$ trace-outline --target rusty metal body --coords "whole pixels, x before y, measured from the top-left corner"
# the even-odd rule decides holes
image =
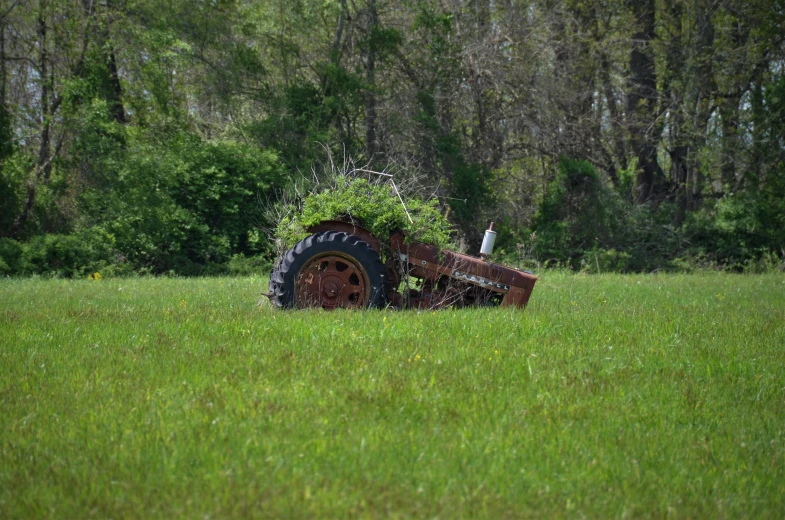
[[[537,278],[532,274],[486,261],[482,259],[446,250],[440,251],[434,246],[417,242],[405,243],[405,234],[398,232],[392,235],[390,242],[392,253],[387,262],[387,269],[391,282],[388,286],[388,301],[395,305],[403,307],[430,308],[494,305],[524,307],[528,302]],[[407,278],[415,278],[417,287],[400,289],[400,284]]]
[[[370,245],[377,254],[381,254],[381,243],[379,239],[369,231],[360,225],[355,221],[327,220],[308,228],[307,231],[311,233],[333,231],[344,232],[356,236]]]
[[[359,238],[368,244],[379,255],[386,254],[386,302],[396,308],[436,309],[447,307],[484,306],[504,306],[523,308],[528,302],[537,278],[533,274],[490,262],[483,259],[447,250],[441,251],[434,246],[414,241],[407,243],[405,233],[401,231],[394,232],[383,246],[382,241],[357,223],[332,220],[323,222],[307,230],[312,233],[333,231],[344,232]]]

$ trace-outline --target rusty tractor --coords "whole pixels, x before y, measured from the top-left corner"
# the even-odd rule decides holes
[[[386,306],[398,309],[436,309],[448,307],[507,306],[522,308],[527,304],[537,278],[532,273],[488,262],[495,238],[493,222],[485,234],[479,258],[447,250],[440,251],[436,246],[407,240],[405,231],[394,231],[384,243],[356,221],[348,219],[324,221],[307,229],[312,234],[296,244],[279,259],[270,276],[268,296],[273,305],[283,309],[294,308],[378,308]],[[386,262],[382,264],[381,256],[386,256]]]

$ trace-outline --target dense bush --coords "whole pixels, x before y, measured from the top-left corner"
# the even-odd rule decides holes
[[[115,126],[108,124],[80,137],[93,150],[97,141],[113,149],[96,158],[85,152],[79,156],[88,186],[73,203],[78,209],[79,217],[68,226],[55,226],[34,215],[28,228],[35,231],[29,239],[19,242],[4,238],[0,244],[0,275],[23,275],[82,276],[97,271],[109,274],[135,272],[191,275],[233,272],[236,268],[245,271],[260,260],[246,260],[271,256],[271,245],[258,230],[264,223],[258,200],[282,182],[282,172],[275,153],[231,141],[211,142],[186,132],[165,130],[140,138],[132,132],[114,135]],[[14,214],[18,213],[19,195],[24,190],[22,170],[17,160],[6,159],[0,187],[7,187],[0,200],[14,207],[3,212],[5,229],[9,229]],[[51,191],[58,188],[54,181],[37,195],[41,200]]]
[[[557,175],[549,186],[543,201],[534,219],[532,229],[509,229],[502,223],[499,231],[506,234],[499,260],[516,263],[558,266],[590,272],[649,272],[657,270],[680,270],[702,268],[756,271],[784,268],[785,254],[785,183],[772,178],[759,193],[728,196],[718,201],[709,200],[701,210],[689,214],[688,219],[680,226],[674,225],[672,217],[676,212],[673,203],[635,204],[604,184],[590,163],[561,157]],[[519,243],[517,249],[510,244],[514,239]]]
[[[311,188],[311,194],[283,208],[284,217],[274,222],[262,212],[258,198],[271,196],[273,189],[286,184],[276,154],[228,141],[210,142],[184,132],[163,133],[156,139],[139,139],[131,135],[109,161],[94,162],[90,167],[101,172],[78,199],[80,218],[61,232],[40,232],[25,240],[0,239],[0,275],[32,275],[79,277],[100,271],[103,275],[140,273],[189,275],[244,274],[267,272],[275,248],[259,228],[274,228],[278,252],[307,235],[306,227],[345,215],[355,218],[380,238],[397,228],[407,230],[411,238],[450,249],[454,229],[440,211],[436,200],[406,199],[414,223],[410,223],[392,187],[341,174]],[[643,272],[705,268],[751,272],[785,270],[785,175],[779,170],[770,171],[768,182],[756,193],[748,191],[707,202],[678,226],[673,223],[674,203],[637,204],[604,182],[589,162],[562,158],[529,228],[513,228],[504,220],[498,222],[497,261],[529,267],[557,266],[590,272]],[[4,201],[18,208],[22,177],[19,157],[12,156],[3,162]],[[45,218],[35,216],[34,225],[47,229]],[[12,211],[6,211],[5,228],[10,227]],[[41,192],[42,198],[59,187],[52,186]]]
[[[22,250],[22,245],[13,239],[5,238],[0,238],[0,275],[16,274],[21,272],[20,268],[21,264]]]
[[[741,270],[745,264],[757,262],[772,255],[785,255],[785,180],[781,177],[770,181],[765,189],[755,194],[745,192],[741,194],[728,196],[716,202],[703,211],[690,215],[685,227],[685,231],[692,245],[693,254],[705,258],[711,262],[733,266]]]
[[[268,243],[260,235],[258,227],[263,224],[258,200],[280,182],[281,172],[275,154],[248,146],[229,142],[205,142],[193,135],[178,133],[159,143],[141,142],[129,150],[128,161],[119,172],[112,190],[89,190],[82,198],[86,225],[98,227],[114,238],[116,248],[135,269],[154,273],[201,274],[221,271],[233,255],[258,255],[269,251]]]
[[[550,185],[533,223],[536,240],[534,244],[534,254],[543,262],[561,262],[577,266],[585,252],[589,250],[612,247],[614,235],[619,224],[616,210],[619,204],[618,197],[604,185],[590,163],[562,157],[559,162],[557,175]]]
[[[79,277],[99,272],[104,275],[123,274],[130,274],[134,267],[125,262],[114,246],[114,238],[99,228],[91,228],[67,235],[61,234],[49,234],[34,236],[28,242],[20,243],[10,239],[0,239],[0,273],[7,275],[37,275],[61,277]]]

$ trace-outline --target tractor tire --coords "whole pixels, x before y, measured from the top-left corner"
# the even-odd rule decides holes
[[[314,234],[302,240],[284,254],[277,263],[270,276],[268,295],[272,304],[280,309],[299,308],[323,308],[327,309],[346,308],[379,308],[384,306],[386,298],[385,268],[376,252],[365,242],[358,237],[344,232],[328,231]]]

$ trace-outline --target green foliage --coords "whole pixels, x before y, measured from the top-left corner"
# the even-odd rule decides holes
[[[629,252],[612,249],[595,249],[584,253],[581,260],[581,271],[591,273],[610,273],[608,272],[622,273],[631,271],[633,266],[633,257]]]
[[[12,118],[7,106],[6,107],[3,101],[5,100],[0,100],[0,164],[7,157],[11,155],[14,150],[12,128]]]
[[[21,273],[21,259],[23,251],[23,248],[21,244],[14,240],[9,238],[0,238],[0,275],[9,275]]]
[[[25,183],[33,166],[33,158],[22,150],[18,150],[0,162],[0,229],[10,230],[24,203]]]
[[[561,157],[557,176],[549,186],[543,202],[534,220],[533,256],[546,265],[564,265],[589,272],[637,272],[676,268],[676,259],[689,254],[690,245],[683,228],[673,226],[672,217],[675,210],[671,204],[647,205],[634,204],[631,198],[616,193],[602,182],[590,163]]]
[[[225,269],[225,273],[235,276],[257,276],[261,273],[269,273],[272,267],[273,263],[268,255],[247,256],[243,254],[237,254],[232,256],[226,264]]]
[[[634,192],[636,180],[636,173],[638,169],[638,157],[634,157],[629,160],[628,167],[619,171],[618,176],[619,181],[616,191],[625,201],[632,201],[634,197]]]
[[[236,254],[256,255],[268,251],[268,245],[259,239],[257,228],[262,224],[258,203],[282,178],[275,154],[242,144],[229,142],[206,142],[190,134],[179,132],[165,137],[160,143],[136,142],[126,163],[119,172],[112,193],[96,190],[86,192],[82,199],[90,224],[99,226],[115,237],[116,246],[133,266],[155,273],[172,272],[180,274],[195,274],[209,272],[212,264],[223,264]]]
[[[782,173],[777,172],[778,177],[774,177],[757,193],[744,192],[739,194],[727,196],[699,212],[691,214],[685,224],[685,231],[693,247],[694,254],[699,254],[721,264],[741,266],[748,261],[754,261],[772,253],[785,255],[785,179],[785,168]]]
[[[477,216],[482,207],[494,203],[491,195],[490,184],[492,177],[488,168],[484,164],[467,162],[461,148],[459,139],[455,135],[439,136],[436,140],[436,147],[437,155],[443,167],[451,176],[448,187],[449,187],[450,205],[457,221],[466,232],[471,232],[484,227],[486,223],[478,222]]]
[[[263,147],[277,150],[283,162],[292,169],[307,171],[315,159],[323,154],[325,147],[338,154],[358,155],[362,150],[362,144],[357,136],[345,122],[355,120],[362,109],[369,86],[359,74],[335,62],[323,61],[315,65],[319,78],[319,85],[299,79],[284,87],[281,93],[271,93],[265,102],[268,108],[268,116],[247,125],[247,132]]]
[[[124,263],[114,245],[114,237],[99,228],[89,228],[68,235],[58,234],[37,235],[25,242],[20,243],[6,238],[0,239],[0,275],[39,275],[51,277],[80,277],[100,271],[103,276],[123,274],[130,274],[132,266]]]
[[[263,147],[277,150],[282,162],[294,170],[300,169],[306,172],[310,166],[310,160],[322,153],[324,144],[335,142],[335,132],[330,123],[335,115],[333,108],[334,101],[325,99],[322,89],[309,82],[297,81],[285,88],[282,94],[270,97],[267,101],[271,113],[269,117],[263,118],[248,125],[246,130],[251,137]]]
[[[690,244],[688,260],[698,258],[698,263],[728,267],[740,271],[757,271],[771,267],[779,268],[785,255],[785,154],[783,147],[785,136],[785,76],[777,75],[767,84],[763,96],[766,108],[772,116],[762,120],[758,130],[758,142],[752,143],[769,161],[762,171],[748,171],[744,176],[749,184],[748,189],[728,193],[717,201],[710,201],[698,211],[688,214],[682,230]],[[764,144],[772,142],[778,145]]]
[[[437,61],[441,73],[446,70],[455,70],[458,66],[456,57],[459,50],[454,37],[455,30],[453,14],[439,11],[435,5],[425,2],[421,2],[412,27],[413,31],[422,31],[425,36],[427,48],[427,56]]]
[[[613,195],[602,183],[591,163],[562,157],[559,162],[557,175],[550,185],[533,223],[537,238],[536,253],[543,261],[549,260],[566,261],[575,266],[579,265],[581,255],[584,251],[599,247],[609,242],[614,228],[613,218],[608,207]]]
[[[289,189],[281,171],[306,172],[327,153],[366,161],[373,167],[402,166],[438,188],[450,208],[449,217],[474,251],[489,219],[499,224],[498,256],[517,255],[587,271],[678,269],[694,264],[746,270],[784,255],[785,76],[782,72],[781,3],[758,0],[739,6],[650,2],[654,33],[639,25],[641,2],[531,2],[441,2],[417,0],[397,4],[310,0],[257,2],[172,0],[87,3],[51,0],[27,9],[13,1],[5,13],[0,108],[0,234],[23,242],[37,236],[30,247],[42,251],[73,250],[64,236],[91,230],[109,238],[122,266],[153,273],[203,274],[233,271],[232,258],[265,258],[271,248],[254,228],[271,226],[257,211],[257,195],[272,199]],[[657,166],[652,200],[638,201],[641,166]],[[550,165],[557,155],[594,158],[595,165],[562,158],[555,180]],[[41,259],[63,257],[42,252],[29,272],[46,272]],[[82,267],[52,266],[49,272],[76,275]],[[543,38],[516,37],[521,27]],[[65,263],[89,265],[79,253]],[[491,171],[514,179],[499,183]],[[21,272],[6,261],[3,272]],[[634,60],[631,48],[647,49]],[[28,214],[27,193],[35,194]],[[491,182],[508,190],[491,190]],[[23,214],[24,226],[13,224]]]
[[[488,222],[479,222],[478,217],[482,209],[495,203],[490,187],[492,177],[489,165],[470,159],[466,126],[457,124],[446,124],[451,117],[449,108],[445,106],[443,96],[465,80],[466,72],[463,67],[460,46],[457,42],[454,14],[442,11],[434,4],[420,1],[417,5],[417,13],[411,29],[418,35],[417,48],[410,51],[417,66],[422,68],[423,76],[414,94],[418,109],[413,113],[413,121],[418,125],[419,145],[439,180],[450,198],[451,217],[471,241],[480,236],[479,232]]]
[[[378,24],[371,26],[370,36],[367,41],[363,45],[373,51],[377,60],[382,61],[391,59],[400,48],[403,42],[403,36],[399,30],[395,28],[384,27]]]
[[[24,245],[22,259],[22,273],[27,274],[40,274],[65,277],[80,276],[102,270],[112,262],[111,236],[96,236],[96,230],[86,230],[80,233],[68,235],[43,235],[34,237]]]
[[[373,184],[364,179],[339,176],[334,188],[315,192],[304,199],[301,213],[293,207],[288,208],[289,215],[281,220],[276,229],[275,236],[284,250],[308,235],[306,228],[326,220],[333,220],[342,216],[348,216],[359,220],[363,226],[376,236],[384,243],[392,231],[400,229],[408,232],[408,238],[436,245],[441,248],[449,248],[451,227],[439,210],[437,200],[423,201],[416,198],[407,199],[406,206],[413,221],[409,222],[404,209],[390,185],[384,184]]]
[[[444,183],[450,198],[450,204],[455,220],[465,232],[470,233],[482,227],[486,223],[478,223],[477,216],[482,207],[494,204],[490,186],[493,177],[488,167],[481,163],[470,163],[465,157],[460,138],[456,133],[443,133],[435,114],[435,101],[432,93],[426,90],[420,90],[417,97],[422,108],[415,117],[424,132],[429,135],[428,141],[433,147],[427,152],[433,154],[437,166],[443,172],[446,179]]]
[[[118,172],[124,167],[128,159],[126,147],[129,139],[127,127],[115,120],[111,114],[111,103],[100,97],[93,97],[81,104],[69,108],[73,111],[70,116],[74,125],[79,130],[74,137],[72,153],[61,161],[62,167],[80,171],[80,180],[86,186],[103,190],[115,188],[114,182]]]

